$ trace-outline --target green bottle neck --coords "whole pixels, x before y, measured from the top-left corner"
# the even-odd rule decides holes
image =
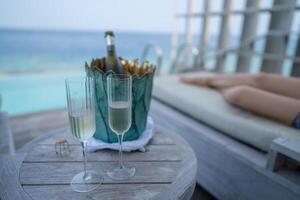
[[[107,46],[107,69],[105,70],[111,70],[115,72],[115,73],[119,73],[119,74],[123,73],[123,69],[122,69],[121,65],[117,56],[116,49],[114,43],[114,37],[112,35],[108,35],[106,36]]]
[[[114,45],[109,45],[111,46],[107,46],[107,52],[108,56],[116,56],[115,47]]]

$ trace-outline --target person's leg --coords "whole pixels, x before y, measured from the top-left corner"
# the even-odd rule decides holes
[[[277,94],[251,87],[247,86],[236,86],[226,89],[222,90],[222,94],[227,101],[232,104],[254,113],[277,121],[290,126],[300,111],[300,100],[295,99],[281,95]]]
[[[206,77],[196,77],[192,78],[184,77],[182,79],[183,82],[193,84],[210,87],[222,90],[228,88],[240,85],[246,85],[264,90],[298,99],[300,99],[300,79],[298,78],[284,77],[279,75],[262,73],[253,75],[240,73],[235,74],[218,74],[210,75]]]
[[[236,74],[209,74],[205,76],[197,77],[181,77],[181,81],[186,82],[184,83],[192,84],[209,87],[222,90],[223,89],[239,85],[244,85],[255,86],[255,79],[253,75],[247,74],[238,73]]]

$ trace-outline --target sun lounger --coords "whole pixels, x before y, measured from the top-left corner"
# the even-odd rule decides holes
[[[223,199],[300,199],[300,175],[299,170],[293,170],[285,167],[286,160],[296,160],[300,161],[300,131],[261,117],[255,115],[232,106],[225,102],[222,96],[217,92],[211,89],[188,85],[181,83],[176,75],[168,76],[157,77],[154,83],[154,89],[153,93],[154,99],[153,104],[155,104],[152,114],[158,124],[174,130],[188,141],[193,148],[197,156],[198,162],[198,169],[197,182],[218,198]]]
[[[190,115],[194,118],[234,138],[259,149],[267,152],[273,140],[282,136],[300,139],[300,131],[296,129],[282,125],[273,121],[255,115],[230,105],[225,101],[220,93],[214,90],[202,87],[188,85],[180,82],[177,76],[168,76],[155,79],[155,85],[154,96],[171,106],[175,107],[179,110]]]

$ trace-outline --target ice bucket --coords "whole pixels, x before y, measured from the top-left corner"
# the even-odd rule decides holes
[[[153,80],[155,69],[151,72],[147,73],[140,77],[133,75],[132,78],[132,123],[130,129],[125,133],[123,137],[123,141],[130,141],[138,139],[145,129],[147,124],[147,118],[150,105],[152,92]],[[118,142],[116,134],[110,129],[108,119],[108,110],[107,89],[107,85],[106,81],[108,74],[101,70],[93,69],[86,64],[85,68],[87,76],[94,78],[95,82],[96,109],[96,132],[94,135],[94,137],[108,143],[113,143]]]

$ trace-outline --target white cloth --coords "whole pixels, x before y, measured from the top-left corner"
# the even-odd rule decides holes
[[[152,137],[153,137],[154,133],[154,124],[152,119],[149,115],[147,121],[147,123],[145,131],[140,136],[137,140],[129,141],[125,141],[122,143],[123,151],[129,152],[132,151],[138,150],[142,152],[146,151],[145,147]],[[88,142],[87,147],[87,151],[89,152],[93,152],[98,150],[107,149],[118,150],[119,148],[119,144],[117,143],[107,143],[100,140],[95,139],[93,136]]]

